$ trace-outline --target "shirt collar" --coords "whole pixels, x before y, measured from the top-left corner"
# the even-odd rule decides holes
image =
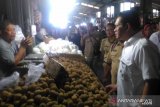
[[[137,33],[128,39],[128,40],[124,42],[124,46],[128,46],[136,42],[138,39],[143,37],[142,34],[141,30],[140,32]]]

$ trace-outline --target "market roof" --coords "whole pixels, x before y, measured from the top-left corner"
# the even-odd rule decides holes
[[[83,20],[89,18],[94,17],[96,16],[96,12],[101,11],[102,8],[107,5],[111,5],[112,4],[121,2],[126,1],[135,2],[139,2],[140,4],[140,0],[77,0],[78,3],[77,4],[75,10],[74,8],[74,13],[72,15],[75,21],[76,19],[77,21],[83,19]],[[158,0],[152,0],[152,4],[153,3],[160,6],[160,1]]]

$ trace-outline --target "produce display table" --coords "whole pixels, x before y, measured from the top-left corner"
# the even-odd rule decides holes
[[[46,66],[46,73],[43,74],[38,81],[29,85],[24,85],[24,82],[25,78],[22,78],[20,82],[17,86],[10,88],[8,88],[0,92],[0,107],[108,107],[108,96],[104,89],[103,85],[100,83],[96,76],[92,71],[85,63],[84,61],[80,61],[66,55],[60,56],[62,55],[59,55],[49,58],[49,62]],[[57,61],[59,64],[63,66],[62,69],[64,73],[65,71],[65,76],[54,77],[52,73],[53,72],[51,67],[53,61]],[[60,85],[56,81],[57,78],[61,80],[64,83]],[[63,81],[63,77],[64,78],[66,79]]]

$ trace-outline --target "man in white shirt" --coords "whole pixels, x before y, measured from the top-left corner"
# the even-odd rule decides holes
[[[158,47],[160,53],[160,28],[159,31],[156,32],[151,35],[149,39],[150,40]],[[160,21],[159,23],[159,29],[160,27]]]
[[[115,24],[115,34],[117,39],[124,41],[124,46],[122,52],[121,59],[120,57],[120,62],[117,79],[117,85],[111,85],[106,87],[107,89],[110,88],[110,92],[116,90],[117,87],[117,103],[119,107],[138,107],[140,106],[138,101],[122,101],[120,100],[129,99],[139,99],[149,97],[146,95],[155,95],[159,94],[158,88],[160,88],[160,80],[159,82],[160,74],[160,55],[156,46],[151,42],[143,37],[140,30],[140,25],[138,12],[137,14],[135,10],[130,10],[132,11],[127,11],[120,14],[117,18]],[[153,100],[153,105],[155,104]]]

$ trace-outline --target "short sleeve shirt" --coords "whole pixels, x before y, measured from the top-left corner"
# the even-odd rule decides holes
[[[158,47],[160,53],[160,31],[153,33],[150,37],[149,39]]]
[[[6,42],[4,39],[0,38],[0,77],[3,76],[7,76],[10,71],[10,67],[11,69],[14,65],[15,60],[14,57],[17,52],[18,48],[18,46],[17,46],[15,41],[13,41],[10,43]]]
[[[112,78],[111,76],[112,80],[111,82],[114,84],[116,84],[117,79],[117,75],[119,64],[119,60],[122,52],[123,44],[121,42],[117,41],[115,41],[111,46],[107,56],[107,63],[111,63],[111,74]]]
[[[127,98],[127,96],[129,96],[142,95],[142,91],[144,87],[144,80],[151,79],[157,79],[159,78],[160,70],[160,56],[157,47],[150,41],[144,38],[143,37],[141,33],[139,32],[133,36],[127,41],[124,43],[124,47],[122,51],[122,55],[121,55],[119,68],[118,73],[117,83],[118,87],[118,93],[117,95],[118,99]],[[132,106],[130,105],[126,105],[126,103],[119,103],[119,106]]]
[[[109,51],[111,45],[115,40],[115,38],[110,38],[112,39],[107,38],[103,38],[105,39],[102,39],[100,49],[101,52],[104,53],[104,62],[107,62],[107,55]]]

